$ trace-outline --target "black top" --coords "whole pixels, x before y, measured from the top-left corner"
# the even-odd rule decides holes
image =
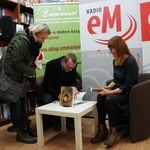
[[[113,59],[114,74],[113,72],[114,80],[114,81],[116,84],[115,88],[119,88],[122,89],[122,93],[127,93],[129,94],[131,87],[137,83],[138,79],[138,66],[136,61],[133,57],[129,56],[128,56],[125,61],[125,63],[121,66],[117,66],[116,67],[115,62]]]
[[[54,59],[50,61],[46,64],[46,68],[44,78],[43,87],[44,91],[50,94],[54,99],[58,99],[58,97],[60,93],[61,86],[76,86],[76,68],[75,68],[69,72],[65,72],[62,68],[61,64],[61,60],[65,57],[63,56],[64,57],[60,57],[56,59]]]

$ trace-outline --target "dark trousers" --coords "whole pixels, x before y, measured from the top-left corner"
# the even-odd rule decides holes
[[[49,127],[50,127],[51,123],[54,122],[60,123],[60,117],[58,116],[47,115],[43,115],[43,125],[45,129]],[[55,101],[53,97],[49,94],[44,91],[42,91],[41,105],[42,104],[43,105],[51,103],[54,101]]]
[[[28,116],[26,110],[26,101],[25,103],[26,99],[25,98],[21,98],[15,103],[10,104],[10,113],[12,121],[13,126],[17,127],[21,126],[21,124],[27,120],[28,120]]]
[[[109,126],[111,127],[115,127],[117,126],[118,116],[117,118],[118,114],[117,116],[118,112],[118,109],[121,109],[122,106],[126,106],[128,103],[128,96],[124,95],[113,95],[101,96],[100,93],[97,97],[97,103],[98,119],[98,125],[103,124],[105,124],[106,114],[108,114],[109,120]]]

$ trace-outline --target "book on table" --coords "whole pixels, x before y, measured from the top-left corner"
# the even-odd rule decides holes
[[[60,105],[66,107],[71,107],[76,104],[82,103],[82,99],[86,92],[79,92],[76,96],[75,93],[76,88],[72,86],[61,86],[61,90],[59,98],[60,98]]]
[[[59,97],[60,99],[60,105],[61,105],[65,107],[72,107],[73,106],[73,102],[75,95],[75,87],[71,86],[61,86],[61,89]]]

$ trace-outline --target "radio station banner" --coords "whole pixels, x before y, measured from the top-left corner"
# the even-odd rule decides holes
[[[122,37],[126,42],[129,48],[135,57],[139,66],[139,72],[143,72],[142,63],[142,49],[141,34],[140,11],[140,6],[138,0],[130,1],[132,0],[101,0],[103,1],[95,0],[79,0],[80,20],[80,29],[81,47],[82,69],[82,73],[83,91],[87,91],[86,98],[89,100],[96,100],[97,94],[90,91],[90,87],[101,87],[105,85],[107,80],[113,78],[113,67],[112,62],[113,58],[108,49],[107,44],[108,40],[113,36],[118,35]]]
[[[78,59],[79,64],[78,62],[77,72],[81,75],[81,52],[80,43],[79,14],[79,4],[77,3],[53,3],[49,4],[37,4],[33,6],[34,12],[34,24],[42,23],[46,23],[50,28],[51,32],[51,35],[46,40],[43,45],[41,51],[43,51],[45,60],[42,65],[42,70],[37,70],[37,76],[43,75],[45,70],[45,64],[49,61],[53,59],[64,55],[68,53],[72,52],[76,54]]]
[[[150,8],[149,10],[150,6],[150,1],[148,0],[140,0],[140,8],[141,26],[142,40],[142,44],[143,60],[143,72],[148,73],[150,73],[150,58],[149,60],[150,52]]]

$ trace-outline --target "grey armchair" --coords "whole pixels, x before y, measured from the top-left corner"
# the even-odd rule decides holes
[[[150,137],[150,73],[140,73],[138,76],[138,84],[134,85],[131,90],[129,98],[129,109],[127,110],[122,110],[118,111],[118,115],[124,117],[128,117],[129,121],[129,134],[130,140],[131,142],[135,142],[140,141],[146,139]],[[108,85],[110,82],[110,80],[108,80],[106,84]]]

